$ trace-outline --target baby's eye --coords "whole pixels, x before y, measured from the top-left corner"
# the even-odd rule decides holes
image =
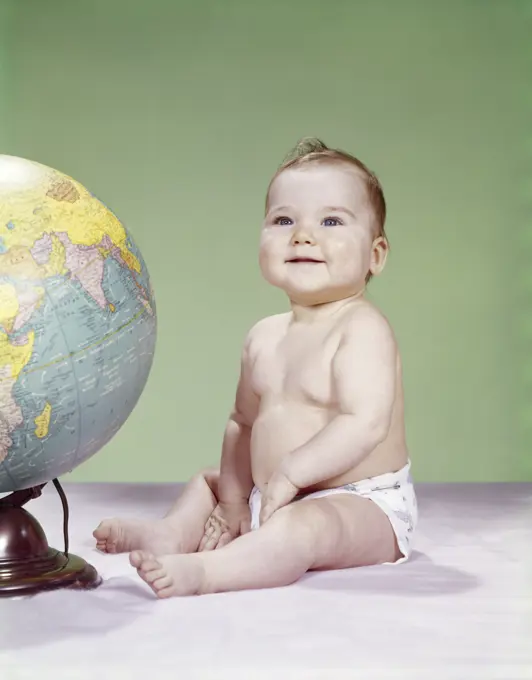
[[[274,220],[274,224],[277,224],[281,226],[288,226],[291,222],[290,218],[280,216],[282,217],[278,217]]]
[[[333,217],[325,217],[323,221],[324,226],[337,226],[342,224],[342,222],[339,218]]]

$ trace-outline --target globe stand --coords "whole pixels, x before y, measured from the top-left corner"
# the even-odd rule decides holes
[[[63,527],[64,537],[64,553],[49,547],[44,531],[36,518],[22,507],[30,500],[39,497],[45,484],[15,492],[6,497],[0,499],[0,596],[22,596],[59,588],[82,589],[93,589],[103,583],[95,568],[79,556],[68,554],[68,519],[69,515],[67,499],[59,482],[56,478],[53,483],[61,499],[64,517]]]

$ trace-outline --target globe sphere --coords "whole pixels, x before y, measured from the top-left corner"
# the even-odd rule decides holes
[[[156,342],[156,308],[148,271],[141,254],[123,224],[103,203],[74,179],[54,169],[26,159],[0,155],[0,492],[10,492],[43,484],[70,471],[98,452],[120,429],[139,400],[151,370]]]

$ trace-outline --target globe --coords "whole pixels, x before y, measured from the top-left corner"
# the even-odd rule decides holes
[[[126,228],[104,204],[74,179],[45,165],[21,158],[0,155],[0,492],[13,492],[43,484],[73,470],[101,449],[120,429],[139,400],[150,373],[156,341],[156,309],[149,275],[142,257]]]

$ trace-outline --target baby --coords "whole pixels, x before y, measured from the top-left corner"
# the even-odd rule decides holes
[[[369,279],[383,270],[389,248],[384,229],[386,206],[379,180],[359,160],[342,151],[330,149],[317,139],[302,140],[275,174],[268,188],[258,257],[265,280],[287,293],[291,311],[260,320],[249,332],[244,342],[235,403],[225,431],[219,469],[207,470],[191,480],[165,517],[156,521],[111,519],[103,521],[94,532],[98,549],[111,553],[129,551],[131,564],[159,598],[281,586],[295,583],[305,572],[401,562],[409,558],[418,515],[405,434],[401,363],[394,335],[386,318],[363,296]]]

